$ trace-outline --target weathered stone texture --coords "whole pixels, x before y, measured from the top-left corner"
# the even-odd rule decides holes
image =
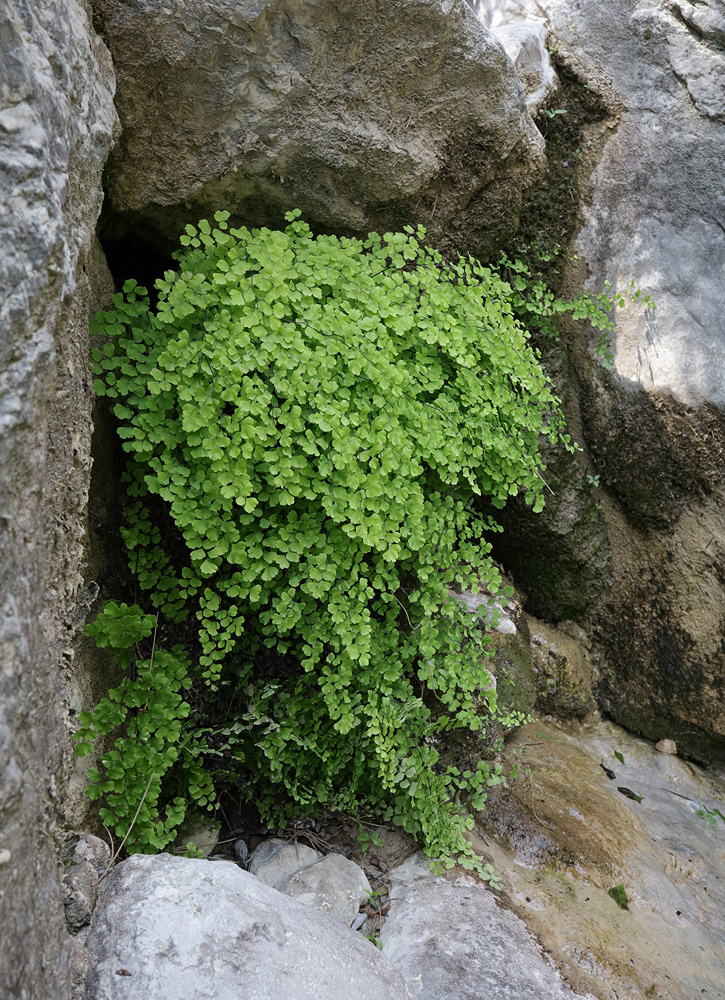
[[[568,328],[569,365],[564,381],[575,432],[588,449],[590,471],[599,488],[587,489],[582,470],[559,458],[545,475],[554,492],[538,521],[514,507],[500,516],[506,529],[498,553],[528,596],[527,610],[553,621],[571,617],[593,625],[595,675],[599,704],[619,722],[656,740],[670,733],[684,752],[702,760],[725,759],[723,605],[725,590],[722,567],[725,533],[720,515],[725,479],[725,314],[721,306],[725,289],[725,188],[721,179],[725,152],[725,38],[722,2],[711,0],[696,4],[647,0],[514,2],[510,0],[484,0],[478,5],[490,24],[525,13],[547,27],[560,71],[575,75],[602,98],[603,120],[584,123],[580,141],[567,154],[571,180],[580,197],[579,231],[573,245],[580,258],[567,266],[566,287],[602,288],[607,279],[621,292],[632,280],[656,300],[655,312],[634,304],[615,312],[614,373],[592,360],[588,330]],[[565,86],[560,96],[568,125],[574,111]]]
[[[403,973],[413,994],[421,1000],[494,1000],[576,1000],[575,995],[547,961],[519,917],[498,907],[494,894],[470,876],[458,877],[455,881],[431,876],[428,861],[417,854],[390,872],[392,908],[381,932],[383,952]],[[594,1000],[590,993],[579,1000]]]
[[[564,627],[569,626],[574,635],[569,634],[561,628],[554,628],[529,617],[533,665],[537,694],[536,705],[539,710],[565,719],[572,717],[583,719],[597,709],[592,693],[592,665],[587,648],[576,635],[577,630],[573,623],[561,623]]]
[[[599,673],[598,697],[603,709],[621,724],[652,739],[674,738],[683,753],[698,760],[725,763],[725,578],[725,488],[688,505],[669,532],[637,533],[622,522],[621,514],[607,504],[613,539],[614,584],[594,622],[594,661]]]
[[[437,243],[485,254],[515,229],[522,190],[538,169],[542,140],[526,111],[523,89],[501,45],[464,4],[440,0],[323,0],[315,5],[295,0],[224,0],[211,6],[200,0],[177,0],[172,9],[160,0],[99,0],[104,35],[111,49],[118,78],[118,106],[124,134],[108,165],[108,190],[117,236],[126,229],[173,245],[184,224],[223,208],[249,223],[279,224],[286,210],[298,206],[310,222],[326,230],[354,233],[386,230],[422,221]]]
[[[656,739],[669,734],[697,759],[725,758],[723,615],[722,553],[725,540],[719,509],[722,501],[725,386],[725,315],[721,306],[725,285],[725,189],[722,184],[725,59],[721,2],[711,0],[695,5],[647,0],[622,0],[606,5],[584,0],[576,9],[565,0],[544,3],[562,57],[576,67],[586,82],[606,93],[617,114],[591,179],[592,202],[585,206],[576,248],[586,262],[592,284],[601,287],[607,278],[621,291],[632,278],[657,301],[654,314],[632,306],[617,312],[614,360],[618,379],[576,360],[583,432],[601,479],[615,502],[603,497],[603,513],[612,552],[612,583],[594,620],[601,705],[624,725]]]
[[[263,882],[272,887],[290,875],[322,859],[323,855],[307,845],[278,838],[271,838],[264,841],[254,850],[249,863],[249,871]]]
[[[306,905],[315,907],[348,927],[352,925],[361,905],[368,902],[372,889],[363,870],[352,861],[338,854],[331,853],[320,860],[285,877],[276,884],[275,888]]]
[[[112,102],[113,76],[108,53],[95,35],[86,8],[77,0],[48,4],[10,0],[0,14],[0,224],[3,250],[0,259],[0,635],[0,844],[5,862],[0,868],[0,995],[9,1000],[68,997],[69,946],[64,934],[63,904],[52,842],[67,774],[70,743],[63,704],[71,638],[86,612],[77,604],[82,582],[83,543],[89,473],[92,390],[87,373],[88,317],[108,276],[99,250],[93,247],[93,233],[101,203],[100,179],[116,120]]]
[[[500,40],[515,66],[527,94],[527,106],[533,116],[549,106],[559,88],[558,80],[547,48],[548,34],[548,20],[539,0],[467,0],[482,22],[488,26]]]
[[[331,1000],[412,1000],[401,975],[370,943],[318,909],[304,905],[270,887],[233,864],[176,858],[164,854],[153,857],[136,855],[116,867],[103,882],[87,941],[90,966],[85,1000],[178,1000],[185,996],[197,1000]]]
[[[492,788],[485,810],[476,817],[486,842],[473,836],[474,847],[484,852],[504,880],[503,905],[519,916],[560,968],[577,995],[589,991],[601,1000],[685,999],[722,994],[722,971],[725,966],[725,884],[722,878],[722,829],[713,829],[697,811],[701,803],[712,811],[725,793],[722,779],[674,756],[657,752],[655,747],[607,721],[550,725],[539,720],[517,731],[509,746],[522,762],[522,776],[507,787]],[[623,883],[629,901],[626,910],[620,910],[607,891]]]
[[[722,405],[725,401],[725,314],[722,309],[722,277],[725,272],[725,189],[722,182],[722,164],[725,157],[725,87],[725,51],[720,0],[703,0],[695,6],[685,2],[666,3],[661,0],[618,0],[604,5],[596,0],[548,0],[544,4],[561,54],[578,67],[585,80],[597,89],[611,88],[617,96],[622,113],[593,176],[594,198],[584,211],[584,222],[576,246],[591,268],[591,284],[601,287],[606,278],[622,291],[632,279],[656,299],[655,315],[629,308],[618,315],[614,365],[622,376],[646,388],[664,391],[693,406],[707,400]]]

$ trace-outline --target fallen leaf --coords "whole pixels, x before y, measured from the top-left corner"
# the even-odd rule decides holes
[[[697,816],[706,820],[713,828],[717,828],[717,817],[719,816],[722,821],[725,822],[725,818],[718,808],[710,810],[702,804],[697,811]]]
[[[618,786],[618,791],[630,799],[641,803],[643,797],[635,793],[631,790],[625,787]]]
[[[629,901],[625,890],[623,884],[621,884],[610,889],[607,894],[615,901],[620,909],[626,908]]]
[[[617,759],[618,759],[620,763],[624,764],[624,758],[621,752],[615,750],[614,755]]]
[[[600,766],[604,771],[606,775],[610,780],[614,780],[616,777],[615,772],[610,769],[600,762]]]

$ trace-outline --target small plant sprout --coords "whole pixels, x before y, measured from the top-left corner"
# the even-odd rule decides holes
[[[367,852],[372,845],[378,848],[382,846],[383,842],[379,835],[375,831],[369,832],[361,825],[359,828],[358,836],[363,854]]]
[[[703,819],[711,826],[715,829],[719,823],[717,823],[718,817],[725,824],[725,816],[717,807],[711,810],[701,804],[697,811],[697,816]]]

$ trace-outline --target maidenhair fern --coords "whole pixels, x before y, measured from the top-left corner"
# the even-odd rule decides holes
[[[511,304],[514,291],[498,272],[464,257],[450,264],[423,243],[423,230],[357,239],[316,236],[291,212],[286,231],[229,229],[227,213],[216,213],[216,225],[188,226],[176,269],[157,282],[158,305],[152,310],[146,291],[130,281],[95,325],[107,342],[95,352],[98,393],[110,397],[128,459],[125,541],[145,606],[159,621],[153,669],[148,651],[137,657],[133,679],[82,720],[81,748],[115,724],[133,719],[95,777],[94,794],[106,794],[106,818],[124,836],[150,775],[156,781],[128,841],[132,849],[154,849],[169,841],[187,800],[201,808],[214,804],[208,771],[203,771],[204,747],[222,759],[224,774],[242,776],[263,816],[281,819],[326,808],[379,814],[420,837],[429,856],[478,865],[464,841],[466,795],[483,802],[486,785],[501,780],[499,765],[482,763],[474,774],[441,765],[440,748],[446,729],[480,732],[501,715],[486,664],[491,651],[486,632],[450,595],[450,588],[469,588],[505,601],[486,535],[498,526],[475,512],[478,495],[498,507],[519,492],[536,511],[543,507],[539,444],[543,436],[571,447],[556,398]],[[193,681],[208,704],[233,704],[235,712],[208,737],[208,723],[182,697]],[[285,670],[261,669],[267,647],[286,663]],[[193,642],[165,652],[176,631],[191,633]],[[148,634],[148,615],[135,622]]]

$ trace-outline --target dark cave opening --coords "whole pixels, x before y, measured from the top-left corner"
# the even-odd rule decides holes
[[[132,278],[140,285],[146,288],[149,293],[152,305],[156,304],[157,295],[154,288],[154,282],[167,271],[176,268],[176,263],[170,254],[165,253],[149,242],[137,237],[127,237],[120,239],[105,239],[101,233],[100,239],[114,283],[116,291],[120,291],[125,281]]]

